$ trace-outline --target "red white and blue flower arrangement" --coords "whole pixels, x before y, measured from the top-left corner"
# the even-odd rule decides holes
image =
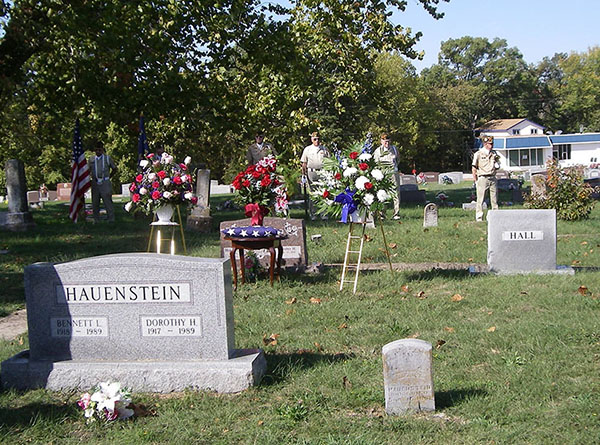
[[[275,213],[279,214],[286,215],[288,211],[288,196],[286,187],[283,179],[276,174],[277,161],[275,157],[270,155],[260,160],[257,164],[250,165],[236,176],[232,183],[236,191],[237,195],[236,200],[242,205],[244,205],[245,215],[252,218],[251,225],[262,225],[263,218],[269,213],[270,207],[274,207]]]
[[[197,198],[194,194],[194,181],[189,169],[191,158],[187,156],[183,163],[176,163],[171,155],[165,152],[161,156],[151,153],[144,159],[140,161],[141,172],[135,177],[135,181],[130,185],[131,199],[125,206],[127,212],[139,210],[147,214],[151,214],[164,205],[197,204]]]
[[[118,419],[126,419],[133,416],[135,412],[133,408],[131,396],[130,392],[126,389],[122,388],[120,383],[107,381],[108,382],[102,382],[96,387],[92,389],[92,395],[88,392],[83,394],[77,404],[83,411],[88,423],[98,420],[107,421],[112,421]]]
[[[367,215],[378,213],[382,216],[386,202],[391,199],[396,187],[393,178],[393,171],[391,167],[376,161],[371,151],[372,145],[369,135],[364,144],[357,143],[345,150],[336,150],[334,158],[325,158],[323,162],[323,168],[320,181],[316,184],[316,190],[310,194],[317,200],[317,206],[320,213],[336,218],[345,223],[350,222],[364,221]]]

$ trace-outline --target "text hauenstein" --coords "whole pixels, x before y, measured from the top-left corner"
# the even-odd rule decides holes
[[[72,285],[64,284],[56,286],[56,292],[57,302],[65,304],[70,303],[120,303],[143,302],[190,302],[190,283],[164,283],[130,284],[84,284]]]

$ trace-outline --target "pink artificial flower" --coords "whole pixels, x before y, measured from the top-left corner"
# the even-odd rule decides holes
[[[199,199],[195,196],[193,197],[192,197],[191,201],[194,205],[197,204],[198,200]]]
[[[135,179],[137,180],[135,181],[139,183],[142,182],[143,176],[142,174],[138,174]]]
[[[151,196],[153,200],[157,200],[161,197],[161,193],[157,190],[151,193],[153,194]]]
[[[187,170],[187,166],[183,163],[180,163],[179,165],[181,169],[185,171]]]
[[[157,175],[158,175],[160,179],[164,179],[167,175],[165,171],[163,170],[162,170],[157,173]]]
[[[156,189],[157,188],[159,188],[160,184],[158,181],[153,181],[152,183],[152,187]]]
[[[180,176],[176,176],[173,178],[173,182],[178,185],[182,184],[183,181],[182,180]]]
[[[132,201],[136,203],[139,202],[140,198],[140,195],[136,193],[132,195]]]
[[[91,400],[91,396],[90,394],[86,392],[87,393],[83,394],[81,398],[77,403],[80,408],[85,410],[87,409],[89,405]]]
[[[136,189],[136,187],[134,183],[133,183],[130,185],[130,189],[129,187],[130,192],[134,192]]]

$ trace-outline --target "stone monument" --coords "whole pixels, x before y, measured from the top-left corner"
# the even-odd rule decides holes
[[[488,249],[487,260],[491,272],[502,274],[521,273],[573,273],[573,269],[564,267],[557,268],[556,259],[556,211],[552,209],[516,209],[512,210],[490,210],[487,215],[488,227]]]
[[[402,414],[412,411],[435,411],[435,404],[433,382],[432,355],[432,347],[430,343],[417,339],[402,339],[387,344],[382,348],[385,398],[385,409],[388,414]]]
[[[201,232],[206,232],[210,231],[212,219],[210,215],[210,207],[209,203],[210,195],[210,170],[206,169],[200,169],[197,174],[196,193],[198,200],[197,204],[192,208],[192,212],[187,219],[187,228]]]
[[[187,388],[212,390],[219,392],[238,392],[258,383],[265,371],[266,363],[263,352],[257,349],[234,350],[234,327],[230,263],[228,259],[188,257],[154,254],[130,253],[95,257],[61,264],[38,263],[25,267],[25,287],[30,349],[2,362],[1,378],[4,388],[47,388],[53,390],[88,389],[104,380],[118,381],[135,391],[160,392],[182,391]]]
[[[434,203],[430,203],[425,206],[424,211],[424,218],[423,227],[438,227],[438,206]]]
[[[0,226],[5,229],[13,231],[21,231],[29,229],[35,225],[28,206],[26,182],[24,166],[23,162],[15,159],[6,160],[5,170],[8,206],[8,212],[0,212]]]

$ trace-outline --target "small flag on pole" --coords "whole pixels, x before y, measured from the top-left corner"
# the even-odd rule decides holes
[[[71,191],[69,217],[75,222],[77,222],[80,210],[84,207],[85,201],[84,193],[91,187],[89,171],[82,144],[79,126],[79,119],[77,119],[75,125],[73,145],[72,176],[72,186]]]
[[[146,153],[149,152],[149,149],[147,137],[145,131],[144,122],[144,118],[142,114],[140,117],[139,127],[138,148],[138,161],[143,158]]]

